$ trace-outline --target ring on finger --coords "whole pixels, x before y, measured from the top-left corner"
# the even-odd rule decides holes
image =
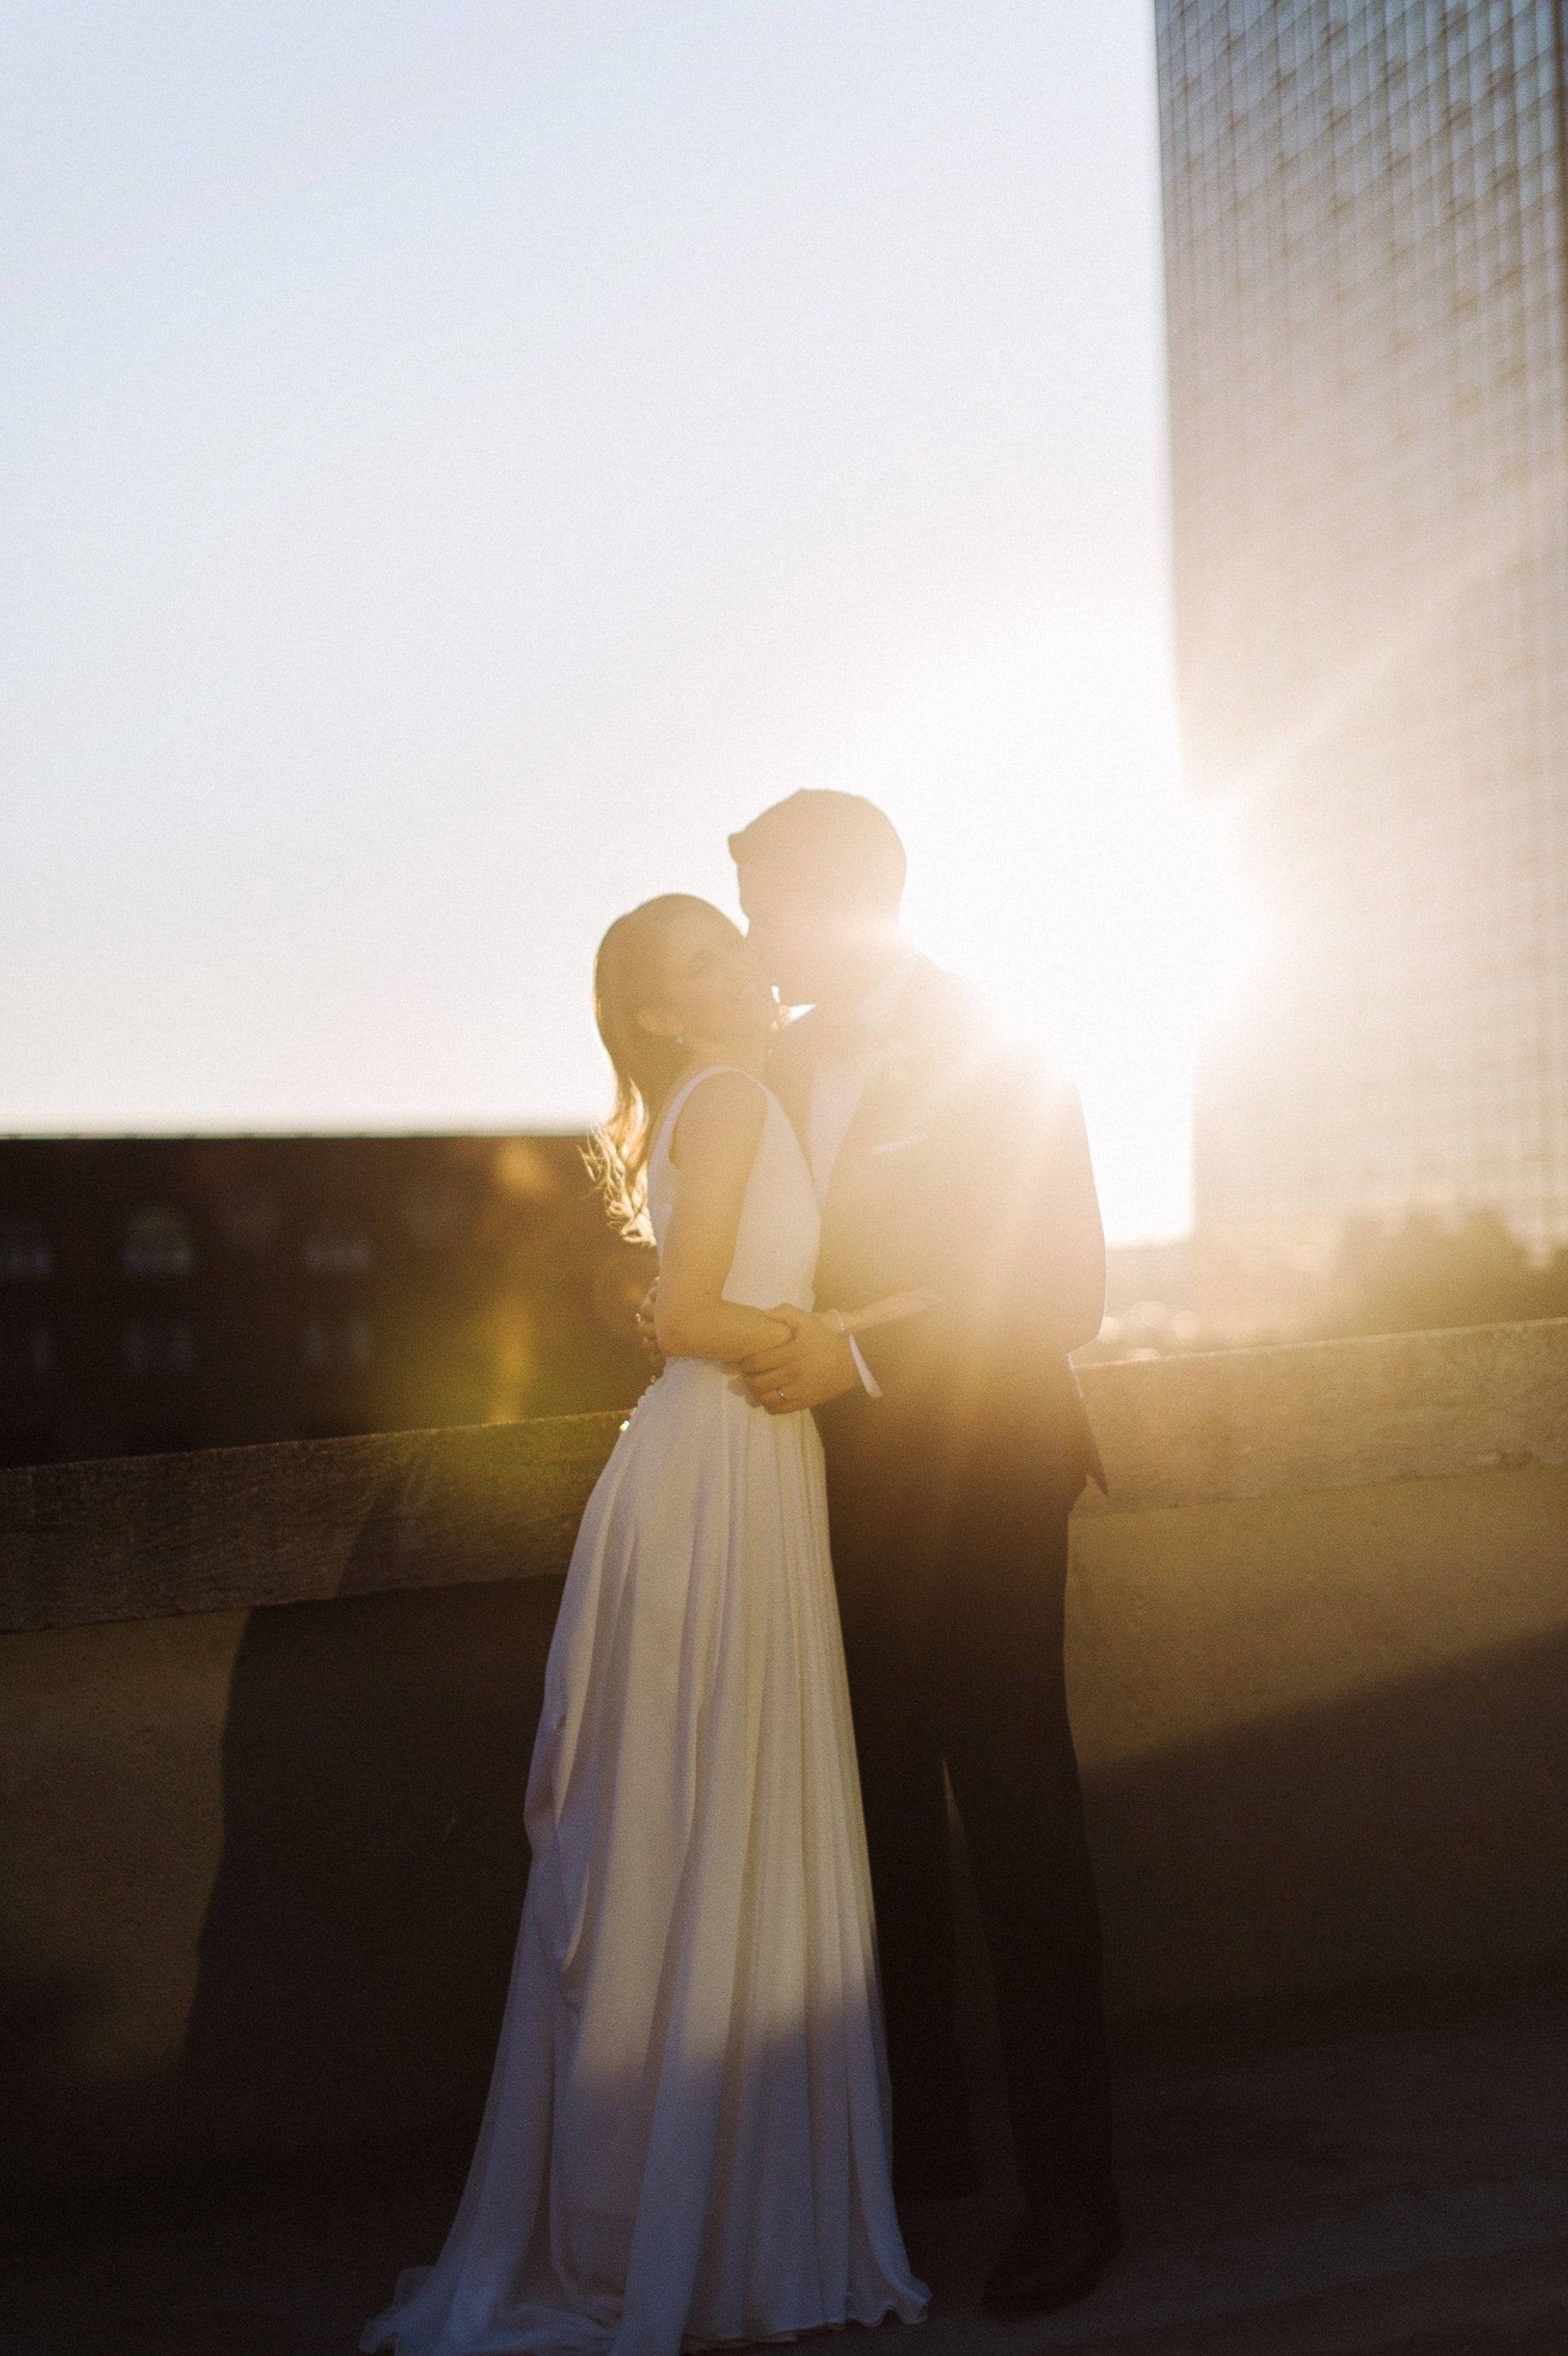
[[[787,1402],[787,1391],[782,1387],[776,1389],[776,1397],[780,1402]]]

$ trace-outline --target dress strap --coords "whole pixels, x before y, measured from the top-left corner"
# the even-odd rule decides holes
[[[649,1156],[650,1162],[656,1154],[663,1154],[667,1158],[669,1142],[681,1110],[695,1089],[707,1078],[721,1072],[733,1072],[752,1081],[766,1096],[770,1093],[762,1080],[742,1067],[721,1064],[715,1064],[701,1068],[682,1084],[662,1111],[656,1138]]]

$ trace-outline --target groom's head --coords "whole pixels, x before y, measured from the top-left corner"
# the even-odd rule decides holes
[[[863,798],[828,790],[803,790],[768,809],[729,841],[752,942],[785,1005],[817,1003],[863,994],[869,973],[896,941],[907,860],[900,838],[886,815]]]

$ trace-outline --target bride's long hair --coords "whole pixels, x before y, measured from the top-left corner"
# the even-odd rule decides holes
[[[652,1241],[646,1202],[646,1166],[659,1116],[687,1057],[683,1041],[647,1031],[637,1019],[644,1010],[658,1005],[666,986],[665,945],[670,928],[679,918],[695,915],[727,920],[712,905],[692,894],[673,894],[653,898],[614,921],[600,943],[594,967],[594,1009],[597,1026],[615,1075],[615,1097],[612,1112],[592,1139],[585,1159],[619,1231],[633,1240]]]

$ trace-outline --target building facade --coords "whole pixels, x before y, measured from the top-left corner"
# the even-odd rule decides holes
[[[1196,1110],[1195,1211],[1200,1241],[1307,1260],[1349,1220],[1489,1206],[1537,1250],[1568,1240],[1568,300],[1565,284],[1563,6],[1552,0],[1157,0],[1179,663],[1185,747],[1194,793],[1229,815],[1271,931],[1258,980],[1204,1062]]]
[[[0,1139],[0,1466],[614,1408],[635,1400],[648,1379],[634,1322],[654,1255],[616,1238],[589,1183],[578,1139],[519,1137]]]

